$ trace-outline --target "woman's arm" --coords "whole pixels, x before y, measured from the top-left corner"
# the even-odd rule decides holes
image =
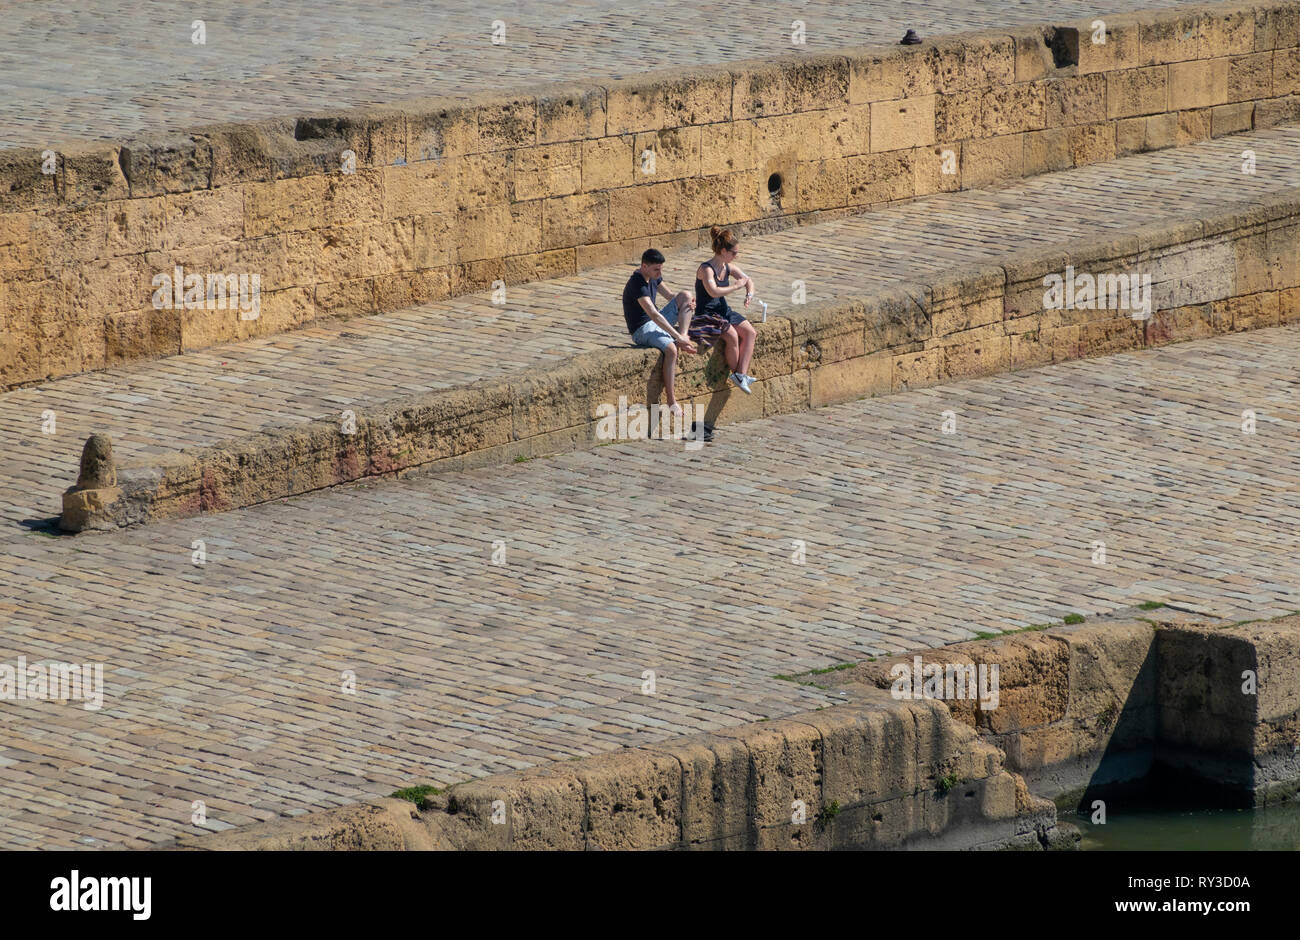
[[[744,287],[744,283],[738,283],[725,287],[720,287],[716,282],[715,273],[711,265],[706,262],[700,266],[697,275],[703,282],[707,293],[713,298],[724,297]],[[733,265],[731,270],[736,270]]]
[[[738,266],[732,264],[731,269],[737,277],[738,284],[747,287],[745,298],[745,303],[747,306],[757,290],[752,278],[748,277]]]

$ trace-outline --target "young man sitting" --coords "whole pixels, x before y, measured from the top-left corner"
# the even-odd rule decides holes
[[[670,411],[675,417],[682,414],[675,397],[675,374],[678,349],[694,354],[698,348],[687,336],[691,313],[695,304],[694,296],[684,290],[675,294],[663,285],[662,273],[665,257],[659,250],[651,248],[643,253],[640,265],[627,282],[622,295],[623,310],[628,331],[637,346],[659,349],[663,354],[663,384]],[[662,309],[656,309],[655,300],[660,295],[669,299]],[[678,329],[679,316],[683,321]]]

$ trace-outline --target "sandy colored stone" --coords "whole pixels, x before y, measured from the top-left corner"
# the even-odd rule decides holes
[[[213,170],[211,145],[206,139],[182,133],[159,132],[139,135],[123,143],[120,150],[121,170],[129,185],[131,196],[135,198],[204,189],[210,185]]]
[[[523,201],[551,196],[563,196],[578,192],[581,185],[581,144],[575,142],[518,149],[510,152],[510,164],[514,201]]]
[[[486,153],[531,146],[537,144],[537,101],[529,95],[494,95],[473,99],[476,105],[479,147]]]
[[[681,840],[681,765],[674,756],[649,750],[601,755],[582,761],[575,771],[585,790],[587,811],[586,824],[587,847],[593,849],[652,849],[672,847]]]
[[[701,132],[699,127],[685,127],[640,134],[635,137],[633,144],[633,153],[639,178],[637,182],[663,181],[700,176],[700,160]]]
[[[65,204],[75,205],[129,198],[129,185],[122,171],[120,149],[109,144],[72,143],[64,146],[58,153],[59,172],[57,179],[60,200]]]
[[[980,97],[980,136],[992,137],[1045,128],[1045,88],[1040,82],[996,87],[982,93]]]
[[[541,248],[554,249],[603,242],[609,239],[609,195],[605,193],[595,193],[553,198],[542,201]]]
[[[811,372],[801,372],[791,375],[775,375],[762,380],[763,404],[763,413],[764,417],[803,411],[811,407]]]
[[[594,85],[562,85],[539,89],[537,96],[537,135],[539,145],[564,141],[579,141],[603,136],[606,127],[605,90]]]
[[[1283,123],[1291,123],[1300,119],[1300,95],[1289,95],[1284,97],[1262,100],[1257,102],[1255,112],[1255,126],[1256,130],[1270,127]]]
[[[1077,53],[1078,73],[1082,75],[1134,68],[1140,64],[1140,25],[1134,18],[1122,16],[1104,16],[1105,25],[1104,34],[1093,28],[1092,19],[1084,20],[1070,26],[1074,33],[1070,38],[1071,45]],[[1104,36],[1104,42],[1094,42],[1094,36]]]
[[[989,186],[1001,182],[1022,177],[1024,173],[1024,134],[1013,134],[1007,136],[966,142],[963,150],[962,181],[963,189]]]
[[[505,259],[505,280],[507,284],[517,284],[533,281],[569,276],[576,273],[576,251],[572,247],[511,256]],[[448,295],[443,294],[438,299]]]
[[[1157,66],[1148,68],[1139,68],[1107,73],[1107,117],[1111,119],[1167,111],[1169,107],[1168,69]]]
[[[1229,59],[1223,58],[1172,63],[1169,67],[1169,109],[1203,108],[1224,103],[1229,100],[1228,89]]]
[[[586,847],[584,786],[569,767],[557,766],[512,774],[501,774],[453,787],[446,793],[449,813],[462,818],[466,834],[465,848],[488,849],[499,847],[506,839],[512,850],[581,850]],[[492,822],[494,816],[506,820],[502,823]]]
[[[448,850],[459,846],[444,834],[423,824],[413,804],[397,800],[384,800],[377,803],[346,806],[289,819],[282,819],[212,834],[180,836],[176,839],[173,848],[208,851],[354,851]]]
[[[453,196],[456,207],[462,210],[475,208],[498,207],[510,203],[511,164],[509,151],[500,150],[484,153],[472,154],[454,158],[448,161],[448,172],[454,175]]]
[[[727,120],[731,115],[731,74],[725,69],[708,65],[684,76],[679,69],[663,69],[633,78],[606,82],[607,133],[611,135],[645,132],[667,127],[714,123]]]
[[[1037,329],[1010,335],[1010,369],[1030,368],[1065,361],[1079,357],[1079,326],[1065,326],[1052,329]]]
[[[385,220],[432,213],[448,212],[453,204],[452,188],[455,184],[455,174],[449,171],[449,165],[442,161],[419,161],[400,166],[383,167],[378,173],[381,183],[382,215]]]
[[[701,128],[701,164],[700,171],[702,175],[714,175],[753,168],[757,159],[753,147],[754,123],[745,121],[707,125]]]
[[[1045,84],[1045,126],[1050,127],[1059,127],[1103,121],[1107,119],[1107,78],[1105,74],[1096,73],[1058,79]]]
[[[471,105],[440,98],[425,98],[408,101],[403,107],[407,130],[407,162],[438,160],[479,152],[482,148],[476,111]]]
[[[918,151],[910,150],[864,155],[845,159],[844,166],[847,188],[847,202],[851,205],[867,205],[907,198],[913,195],[916,177],[914,166]]]
[[[1268,291],[1235,298],[1228,299],[1228,312],[1231,317],[1232,329],[1236,331],[1279,325],[1280,316],[1277,292]]]
[[[846,60],[836,55],[811,55],[780,62],[757,62],[732,69],[733,82],[731,115],[733,119],[752,118],[839,106],[849,100],[849,68]],[[849,103],[862,103],[852,99]]]
[[[1024,174],[1027,176],[1067,169],[1074,165],[1074,157],[1070,142],[1069,128],[1057,127],[1046,130],[1024,134]]]
[[[684,248],[694,241],[691,230],[706,230],[713,225],[728,225],[761,216],[767,199],[766,178],[761,174],[750,171],[698,179],[681,180],[681,200],[675,226],[680,232],[675,240],[661,239],[665,244]]]
[[[293,139],[289,146],[305,143],[309,145],[315,144],[319,152],[333,155],[330,169],[341,168],[345,150],[354,153],[357,168],[392,165],[406,161],[406,115],[394,107],[370,107],[362,109],[350,109],[332,113],[307,115],[298,118],[293,129]]]
[[[1083,166],[1091,163],[1109,161],[1116,157],[1116,132],[1115,123],[1102,123],[1072,127],[1067,129],[1071,156],[1075,166]]]
[[[965,140],[983,135],[981,120],[981,110],[982,92],[962,92],[936,96],[935,111],[935,128],[936,138],[941,141],[952,141]]]
[[[849,81],[849,102],[854,105],[905,98],[916,98],[932,95],[935,90],[934,78],[928,58],[919,50],[907,47],[887,49],[874,48],[859,50],[850,50],[847,55],[850,68]]]
[[[220,189],[177,194],[166,198],[162,205],[164,231],[161,242],[145,246],[149,248],[161,247],[165,249],[216,244],[223,245],[226,252],[242,239],[245,230],[244,195],[237,187],[225,187]]]
[[[1197,58],[1200,50],[1201,32],[1201,14],[1197,11],[1164,16],[1147,14],[1141,18],[1140,33],[1139,66],[1156,66],[1167,63],[1176,63]]]
[[[635,136],[609,137],[582,142],[582,167],[581,184],[583,191],[589,192],[633,185],[636,181],[636,174],[639,170],[634,154]]]
[[[677,218],[681,205],[678,184],[666,182],[617,190],[611,193],[609,206],[610,238],[622,239],[671,231],[677,227]]]
[[[251,184],[244,188],[244,233],[247,238],[317,227],[320,223],[320,213],[328,186],[326,177],[314,176],[266,183]]]
[[[680,762],[682,775],[681,829],[684,847],[703,850],[741,850],[751,847],[753,842],[748,812],[750,803],[750,763],[748,749],[742,741],[711,735],[696,735],[671,742],[664,748]]]
[[[893,357],[886,352],[824,365],[809,371],[810,401],[813,407],[853,400],[869,396],[888,394],[893,390]]]
[[[1243,103],[1225,105],[1211,109],[1211,137],[1219,137],[1248,132],[1253,129],[1255,106],[1253,102],[1241,102]]]
[[[935,96],[926,96],[921,98],[871,103],[870,142],[874,153],[924,146],[934,143],[936,139],[935,124]]]
[[[1199,41],[1198,56],[1202,58],[1248,54],[1254,50],[1255,27],[1255,11],[1250,5],[1237,3],[1206,8],[1202,12],[1199,25]]]
[[[801,211],[824,209],[843,206],[849,203],[849,191],[845,160],[827,160],[799,164],[797,205]]]
[[[1228,63],[1227,88],[1227,101],[1238,102],[1270,97],[1273,93],[1274,57],[1271,52],[1229,57]]]

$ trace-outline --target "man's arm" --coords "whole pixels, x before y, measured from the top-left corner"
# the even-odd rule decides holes
[[[690,315],[694,310],[696,303],[695,296],[688,291],[681,292],[685,297],[685,305],[684,309],[679,309],[679,315],[685,316],[685,320],[682,321],[682,330],[685,331],[689,323]],[[672,300],[676,298],[677,294],[670,289],[666,288],[661,281],[657,288],[665,299]]]
[[[650,319],[677,341],[688,342],[687,338],[677,331],[659,312],[648,297],[642,296],[638,298],[639,303]]]

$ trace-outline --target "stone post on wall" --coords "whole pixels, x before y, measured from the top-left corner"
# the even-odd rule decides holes
[[[83,449],[77,483],[63,493],[60,529],[73,532],[94,527],[104,511],[121,496],[121,490],[117,485],[117,473],[113,457],[111,439],[105,434],[94,434],[88,438]]]

